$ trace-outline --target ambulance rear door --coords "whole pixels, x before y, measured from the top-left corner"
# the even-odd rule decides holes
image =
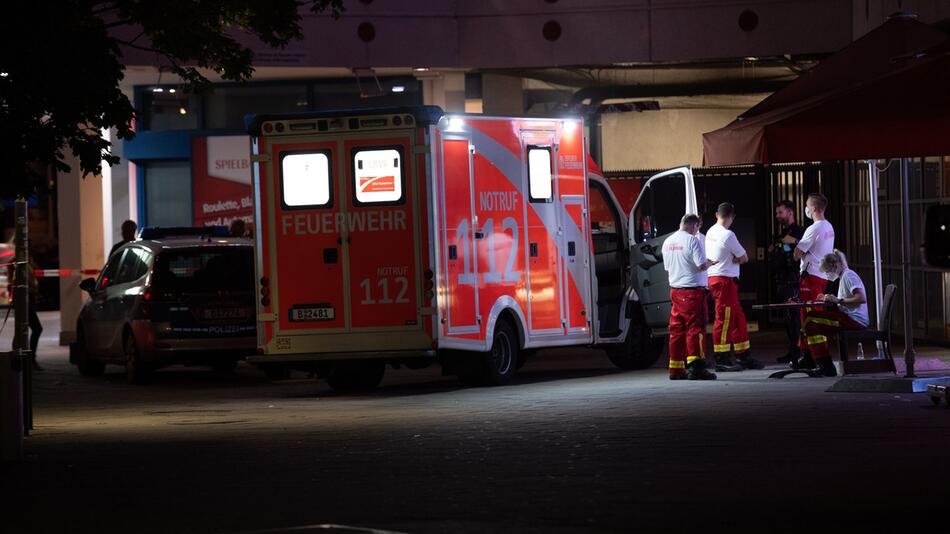
[[[271,302],[275,316],[276,347],[279,352],[308,353],[428,349],[432,343],[421,321],[421,242],[420,199],[424,194],[416,177],[415,128],[370,129],[364,126],[382,123],[382,118],[374,117],[330,121],[341,125],[340,131],[323,134],[270,136],[263,147],[271,160],[271,178],[265,179],[274,215],[268,222],[269,236],[262,245],[269,248]],[[289,121],[291,131],[296,122]]]
[[[668,276],[663,264],[662,247],[666,238],[679,229],[680,219],[687,213],[697,213],[697,203],[691,167],[684,166],[667,170],[650,177],[644,185],[629,215],[628,230],[633,283],[644,313],[646,324],[655,332],[667,332],[671,310],[670,291]]]
[[[346,242],[349,279],[349,323],[351,331],[378,330],[418,330],[422,328],[419,312],[419,280],[420,234],[417,180],[410,180],[414,164],[411,136],[385,132],[368,137],[349,139],[342,144],[345,163]]]

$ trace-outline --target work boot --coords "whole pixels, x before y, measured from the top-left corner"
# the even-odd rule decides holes
[[[821,374],[826,377],[833,377],[837,376],[837,371],[831,358],[828,357],[817,360],[817,367]]]
[[[704,360],[698,360],[687,366],[687,378],[690,380],[714,380],[717,378],[716,374],[709,372],[706,368],[706,364]]]
[[[733,361],[729,353],[724,353],[718,357],[717,355],[715,368],[716,372],[741,372],[743,369],[740,365]]]
[[[790,367],[797,370],[804,369],[814,369],[816,365],[810,354],[806,352],[801,355],[796,361],[790,363]]]
[[[31,360],[32,371],[42,372],[44,369],[38,363],[35,357],[34,357]]]
[[[736,362],[742,369],[747,370],[754,370],[763,369],[764,365],[760,362],[751,357],[751,355],[747,352],[736,356]]]
[[[682,372],[679,373],[671,374],[670,373],[669,378],[671,380],[686,380],[687,378],[687,374]]]

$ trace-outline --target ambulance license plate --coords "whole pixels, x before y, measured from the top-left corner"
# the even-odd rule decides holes
[[[294,307],[289,310],[289,320],[293,322],[320,321],[335,320],[335,311],[333,307],[327,306],[313,306],[311,307]]]

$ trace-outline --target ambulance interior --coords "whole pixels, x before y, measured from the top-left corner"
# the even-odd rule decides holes
[[[610,200],[603,184],[595,181],[589,181],[589,206],[592,242],[597,280],[597,295],[598,315],[600,319],[600,336],[611,337],[621,333],[620,316],[620,308],[626,295],[626,275],[628,256],[622,234],[622,219],[614,204]]]

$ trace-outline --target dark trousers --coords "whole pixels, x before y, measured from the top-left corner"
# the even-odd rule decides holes
[[[37,313],[37,300],[34,296],[29,299],[29,306],[28,321],[30,332],[30,340],[29,340],[32,357],[35,359],[39,340],[41,336],[43,329]],[[18,349],[16,336],[14,336],[13,345],[14,350]]]
[[[793,309],[791,310],[785,310],[785,327],[788,340],[788,350],[791,352],[799,352],[798,344],[801,331],[801,318],[798,310]],[[784,302],[798,297],[798,281],[791,282],[780,283],[778,290],[779,301]]]

